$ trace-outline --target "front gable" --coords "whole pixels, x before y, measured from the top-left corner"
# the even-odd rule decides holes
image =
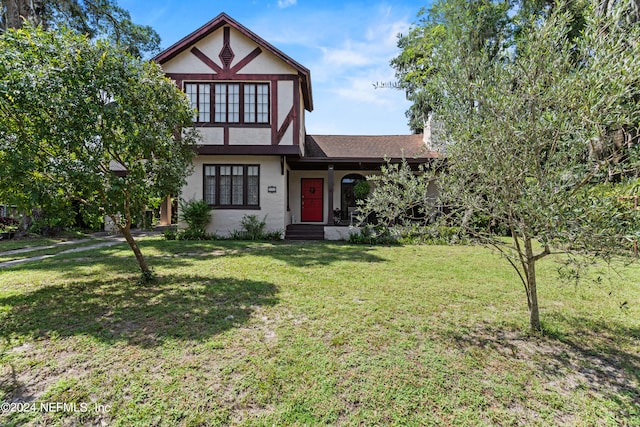
[[[203,145],[199,150],[201,154],[232,154],[251,153],[301,155],[304,150],[304,113],[313,109],[309,70],[304,67],[252,32],[223,13],[211,21],[156,56],[153,60],[161,65],[167,76],[186,92],[194,109],[199,111],[193,117],[203,136]]]
[[[163,62],[158,61],[169,76],[174,75],[195,73],[208,74],[214,73],[226,78],[232,78],[237,75],[266,74],[279,74],[297,76],[299,71],[263,46],[248,37],[240,31],[232,27],[226,26],[220,31],[212,32],[205,37],[177,52]],[[165,52],[170,52],[170,48]]]

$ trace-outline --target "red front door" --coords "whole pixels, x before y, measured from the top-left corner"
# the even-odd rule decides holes
[[[323,178],[303,178],[301,180],[302,194],[301,221],[306,222],[321,222],[323,219]]]

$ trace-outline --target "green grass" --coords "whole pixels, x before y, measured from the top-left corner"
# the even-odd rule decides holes
[[[53,238],[31,237],[25,237],[25,238],[5,240],[0,240],[0,252],[8,251],[17,249],[37,247],[40,246],[47,246],[59,243],[65,240],[61,238]]]
[[[33,235],[31,235],[15,239],[4,240],[0,240],[0,256],[2,252],[20,249],[33,248],[54,245],[63,242],[69,242],[71,241],[89,238],[89,236],[80,232],[66,232],[61,235],[56,237],[44,237]]]
[[[29,243],[28,246],[24,245],[18,246],[13,249],[32,249],[26,252],[12,253],[10,249],[6,249],[7,253],[0,245],[0,263],[15,260],[41,256],[46,255],[53,255],[72,249],[80,248],[84,246],[89,246],[100,242],[99,239],[88,238],[80,240],[42,239],[34,239],[41,244],[37,244]]]
[[[372,247],[333,243],[273,243],[165,241],[149,237],[140,243],[160,281],[154,286],[138,287],[137,266],[126,245],[65,255],[0,271],[0,400],[16,402],[64,402],[90,405],[86,412],[16,412],[0,415],[1,425],[83,425],[104,423],[117,426],[280,425],[640,425],[640,271],[637,266],[618,266],[618,275],[600,267],[578,285],[560,283],[553,258],[543,261],[539,269],[539,289],[544,336],[528,334],[526,299],[516,276],[499,256],[481,247],[412,246]],[[93,412],[95,403],[108,409]]]

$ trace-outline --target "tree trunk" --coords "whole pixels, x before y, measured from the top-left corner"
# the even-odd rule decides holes
[[[536,282],[536,278],[535,263],[537,258],[533,253],[531,238],[527,237],[524,240],[527,267],[526,270],[527,289],[530,315],[530,328],[535,331],[539,332],[542,330],[540,322]]]
[[[33,13],[29,1],[23,0],[7,0],[2,2],[6,8],[5,19],[5,23],[4,21],[5,28],[12,28],[19,29],[23,27],[23,21],[33,19]]]
[[[150,270],[140,250],[140,249],[132,235],[129,227],[124,227],[121,231],[127,241],[135,256],[139,264],[142,273],[146,273],[150,272]]]
[[[122,233],[134,254],[139,264],[142,273],[149,273],[150,270],[134,237],[132,236],[129,223],[124,226],[119,225],[115,218],[112,218],[117,225],[119,231]]]

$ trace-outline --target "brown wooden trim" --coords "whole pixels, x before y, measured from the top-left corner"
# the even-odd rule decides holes
[[[278,145],[277,133],[279,116],[278,101],[278,80],[273,79],[275,80],[271,80],[271,88],[272,90],[270,95],[272,119],[273,122],[271,128],[271,145]]]
[[[230,65],[235,57],[233,50],[230,45],[230,27],[226,26],[223,29],[223,45],[219,54],[219,57],[223,65],[224,72],[228,74],[230,69]],[[225,51],[229,53],[229,55],[225,55]]]
[[[218,65],[210,58],[196,47],[191,48],[191,53],[194,55],[210,68],[217,73],[221,73],[223,72],[223,68],[222,68]],[[169,74],[166,75],[169,76]]]
[[[227,163],[205,163],[202,168],[202,178],[203,182],[202,199],[206,201],[206,176],[206,167],[214,167],[216,172],[216,192],[215,190],[216,199],[213,204],[208,204],[219,209],[245,209],[260,210],[260,194],[261,168],[260,164],[249,164]],[[252,205],[245,204],[241,205],[222,205],[218,204],[220,195],[220,166],[238,167],[242,167],[242,175],[243,179],[242,186],[243,202],[246,202],[248,198],[248,167],[258,167],[258,205]],[[230,197],[233,198],[233,180],[231,181]]]
[[[224,133],[223,139],[224,137],[224,145],[229,145],[230,137],[229,126],[226,126],[225,125],[223,135]]]
[[[281,155],[299,157],[300,155],[299,147],[295,146],[269,145],[201,145],[196,147],[197,154],[202,155]]]
[[[234,75],[232,74],[237,74],[237,72],[243,68],[254,59],[262,53],[262,51],[260,47],[258,47],[255,49],[235,65],[229,69],[229,74]]]
[[[379,163],[386,164],[385,158],[379,157],[305,157],[295,161],[298,163],[309,163],[326,165],[334,163]],[[416,164],[427,163],[436,159],[435,157],[419,157],[415,158],[405,158],[406,162],[410,164]],[[398,157],[388,158],[393,163],[404,160]]]
[[[288,168],[286,171],[286,198],[287,212],[291,212],[290,205],[290,172]]]
[[[230,45],[230,28],[229,26],[225,26],[223,29],[223,45]]]
[[[327,221],[327,225],[334,225],[334,218],[333,214],[334,206],[334,168],[331,163],[328,167],[328,199],[327,216],[328,214]]]
[[[218,206],[210,205],[215,207],[215,211],[217,212],[223,210],[261,210],[261,206],[247,205],[224,205]]]
[[[244,81],[262,81],[267,82],[275,80],[286,81],[294,81],[298,79],[298,77],[294,75],[284,74],[235,74],[231,76],[224,77],[220,74],[196,73],[166,73],[165,75],[169,78],[176,81],[178,80],[189,81],[205,81],[226,80],[233,81],[237,80]]]
[[[176,56],[190,46],[201,40],[216,30],[227,22],[227,18],[226,14],[222,13],[206,24],[190,34],[186,36],[153,58],[154,61],[163,64]]]
[[[194,125],[195,127],[204,128],[264,128],[262,129],[270,128],[270,123],[222,123],[218,122],[214,123],[206,122],[195,122]]]
[[[294,121],[295,115],[295,107],[292,107],[282,124],[280,128],[278,130],[276,138],[276,144],[278,144],[279,145],[286,132],[292,121]],[[295,140],[295,135],[294,137],[294,142]],[[295,124],[294,127],[295,129]]]

